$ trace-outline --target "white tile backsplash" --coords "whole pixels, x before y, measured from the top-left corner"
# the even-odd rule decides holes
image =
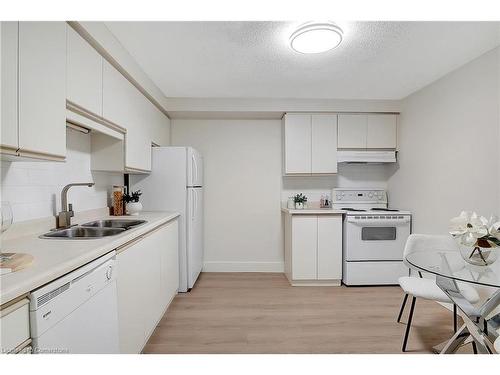
[[[281,194],[282,205],[286,205],[288,197],[301,193],[306,195],[311,206],[319,205],[322,194],[328,194],[332,199],[332,189],[337,187],[340,188],[378,188],[387,189],[387,182],[389,178],[397,169],[397,163],[389,164],[338,164],[338,174],[333,176],[297,177],[283,177],[282,196]]]
[[[95,182],[95,187],[75,187],[70,189],[68,195],[68,201],[73,204],[73,210],[78,211],[107,207],[112,185],[123,185],[123,175],[119,173],[96,172],[90,171],[91,159],[91,135],[85,134],[68,129],[67,134],[67,151],[66,162],[15,162],[1,161],[1,188],[0,192],[1,200],[10,202],[13,212],[14,221],[17,222],[56,215],[60,210],[60,194],[62,189],[66,184],[76,182]]]

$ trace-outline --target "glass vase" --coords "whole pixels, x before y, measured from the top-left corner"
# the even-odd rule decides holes
[[[493,263],[497,260],[498,256],[498,247],[491,247],[487,248],[478,246],[468,246],[460,245],[460,252],[462,257],[465,261],[471,264],[479,266],[485,266],[489,265]]]

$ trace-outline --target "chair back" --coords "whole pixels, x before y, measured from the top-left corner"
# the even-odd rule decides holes
[[[455,239],[449,235],[437,235],[415,234],[411,234],[408,238],[405,246],[404,253],[404,258],[406,258],[409,254],[417,252],[430,252],[438,250],[453,251],[459,251],[458,245]]]

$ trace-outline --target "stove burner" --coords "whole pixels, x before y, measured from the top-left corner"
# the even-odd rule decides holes
[[[371,211],[383,211],[396,212],[400,211],[397,209],[381,208],[371,208]]]
[[[360,212],[364,212],[367,211],[362,209],[348,208],[341,208],[341,210],[350,211]]]

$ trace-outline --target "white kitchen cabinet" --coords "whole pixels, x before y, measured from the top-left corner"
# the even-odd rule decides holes
[[[338,114],[338,149],[397,149],[397,114]]]
[[[105,119],[126,129],[131,121],[135,118],[137,103],[134,102],[136,89],[124,76],[107,61],[103,61],[103,68],[102,97],[103,105],[102,112]]]
[[[2,149],[2,153],[8,153],[16,156],[18,147],[18,133],[17,110],[17,87],[18,65],[18,22],[1,22],[0,27],[1,39],[1,78],[0,82],[1,86],[1,106],[0,110],[1,118],[1,124],[0,145]]]
[[[311,116],[312,139],[311,143],[312,147],[311,170],[312,174],[330,174],[337,173],[337,155],[336,151],[337,139],[337,116],[329,114],[318,114]]]
[[[284,123],[284,166],[285,174],[311,174],[311,150],[312,146],[311,141],[311,116],[307,114],[285,114],[283,119]]]
[[[118,296],[118,309],[120,348],[120,353],[140,353],[177,291],[179,278],[178,271],[179,267],[178,258],[178,229],[177,218],[143,236],[132,243],[117,250],[118,272],[117,286]]]
[[[292,266],[292,274],[294,280],[311,280],[316,279],[317,273],[317,234],[318,230],[317,225],[317,216],[311,215],[304,215],[300,216],[294,216],[292,219],[292,255],[293,259]]]
[[[164,306],[160,297],[162,289],[161,278],[162,265],[160,261],[164,260],[161,253],[165,251],[162,239],[162,228],[144,237],[142,247],[143,251],[141,256],[144,268],[143,281],[145,285],[142,292],[141,299],[145,302],[143,303],[144,319],[144,344],[153,331],[164,312]]]
[[[101,55],[89,44],[71,27],[67,25],[67,99],[83,109],[93,114],[100,116],[102,115],[102,79],[103,59]]]
[[[65,159],[66,149],[66,22],[2,22],[2,78],[1,82],[2,96],[2,153],[23,157],[14,160],[36,159],[61,161]]]
[[[397,115],[388,114],[386,115],[381,114],[379,115],[367,115],[367,143],[366,147],[369,149],[395,149],[397,146]]]
[[[151,162],[152,158],[151,154],[154,120],[148,114],[151,103],[142,93],[137,90],[134,93],[134,116],[127,130],[125,142],[125,167],[132,172],[146,172],[151,170]]]
[[[332,174],[337,173],[337,160],[336,156],[337,144],[337,120],[336,115],[328,114],[287,114],[283,117],[284,145],[284,175],[291,175]]]
[[[29,317],[29,298],[23,298],[12,303],[8,303],[0,307],[0,353],[15,353],[23,351],[31,342],[30,338]]]
[[[142,95],[122,74],[106,61],[103,61],[103,117],[107,120],[126,129],[125,142],[125,168],[130,172],[146,172],[151,170],[151,126],[147,118],[147,98]]]
[[[320,280],[342,280],[342,215],[322,215],[318,216],[317,229],[317,278]]]
[[[161,251],[161,294],[159,299],[163,305],[162,310],[165,310],[164,306],[168,306],[178,291],[179,285],[179,247],[178,243],[179,237],[178,220],[174,220],[168,225],[164,229],[161,233],[162,238],[161,242],[165,251]]]
[[[295,214],[285,213],[285,274],[292,285],[340,285],[342,277],[342,215],[338,214]]]
[[[20,156],[44,158],[49,157],[64,159],[66,151],[66,22],[19,22],[19,44],[18,115],[19,152]]]
[[[169,139],[170,119],[166,116],[155,106],[149,101],[149,106],[148,110],[152,132],[151,133],[151,141],[155,144],[159,146],[168,146],[170,143]]]
[[[117,254],[118,272],[117,285],[120,353],[140,353],[144,344],[145,338],[145,330],[146,310],[148,307],[144,302],[142,297],[145,291],[148,287],[145,278],[148,271],[142,263],[141,255],[145,248],[143,242],[139,240],[137,243]]]
[[[367,126],[367,117],[363,114],[344,114],[346,115],[338,114],[338,148],[357,149],[362,149],[366,148]]]

